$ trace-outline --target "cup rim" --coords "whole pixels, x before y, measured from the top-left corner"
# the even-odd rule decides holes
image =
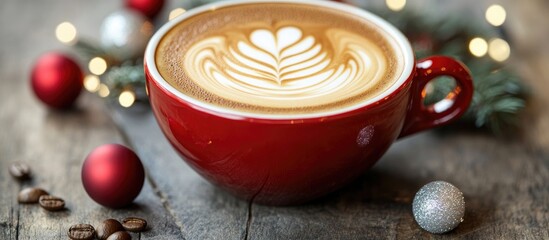
[[[331,1],[305,0],[297,2],[294,0],[236,0],[232,1],[224,1],[207,4],[190,10],[164,24],[152,37],[148,42],[144,57],[145,70],[150,77],[155,82],[162,88],[183,101],[212,113],[217,113],[223,116],[230,116],[233,118],[246,118],[272,120],[305,119],[322,118],[339,115],[367,107],[382,100],[386,99],[401,88],[405,84],[412,74],[415,60],[411,45],[406,37],[395,27],[380,17],[366,10],[346,4]],[[155,58],[157,46],[166,33],[182,21],[198,14],[208,11],[214,11],[219,8],[252,3],[286,3],[311,5],[330,8],[349,13],[364,19],[368,20],[385,32],[389,38],[394,40],[403,58],[403,69],[398,78],[388,89],[376,96],[346,107],[330,111],[326,111],[315,113],[281,114],[255,113],[240,111],[233,109],[223,107],[201,101],[185,94],[176,89],[163,78],[157,69]]]

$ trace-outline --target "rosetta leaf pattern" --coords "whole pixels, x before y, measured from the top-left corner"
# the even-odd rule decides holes
[[[230,67],[240,72],[251,76],[269,80],[280,85],[285,81],[314,75],[325,69],[325,67],[329,65],[330,61],[326,52],[322,52],[322,46],[311,36],[303,38],[301,30],[295,27],[289,26],[281,28],[276,32],[272,32],[266,29],[259,29],[251,33],[249,39],[249,43],[245,42],[239,42],[236,49],[231,49],[232,56],[243,64],[232,61],[228,58],[225,59]],[[228,74],[236,78],[243,77],[235,71],[229,71]],[[249,67],[253,69],[245,69]]]
[[[297,100],[306,105],[317,105],[344,99],[364,92],[374,87],[376,82],[380,77],[380,70],[387,63],[381,51],[376,45],[361,37],[340,29],[321,29],[322,31],[309,32],[296,26],[282,26],[277,28],[260,28],[221,33],[197,42],[186,53],[184,63],[189,75],[203,88],[219,96],[251,104],[267,104],[272,107],[274,99],[280,108],[291,106]]]

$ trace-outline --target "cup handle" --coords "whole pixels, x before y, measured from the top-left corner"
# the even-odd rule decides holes
[[[411,84],[411,98],[408,107],[405,121],[399,137],[400,138],[428,129],[447,124],[463,115],[467,109],[472,99],[473,93],[473,85],[471,75],[466,66],[462,63],[449,57],[441,56],[432,56],[421,60],[416,65],[416,73]],[[424,90],[427,83],[440,76],[448,76],[454,78],[457,86],[443,99],[433,104],[427,106],[423,104],[426,94]]]

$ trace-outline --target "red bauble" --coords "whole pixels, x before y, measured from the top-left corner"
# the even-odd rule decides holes
[[[72,105],[80,93],[83,86],[83,74],[80,68],[76,62],[63,54],[53,53],[47,53],[41,56],[33,67],[31,78],[31,82],[32,88],[37,98],[50,107],[60,109],[66,108]]]
[[[164,4],[164,0],[126,0],[125,3],[126,7],[133,9],[137,11],[150,18],[154,18],[161,10]]]
[[[140,192],[144,182],[145,175],[143,166],[137,155],[130,149],[124,146],[117,144],[105,144],[94,149],[87,157],[83,165],[81,175],[84,188],[90,197],[98,203],[104,206],[112,208],[118,208],[126,206],[133,202]]]

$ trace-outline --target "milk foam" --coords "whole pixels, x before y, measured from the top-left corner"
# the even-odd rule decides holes
[[[182,94],[199,102],[225,109],[244,113],[277,115],[298,114],[318,114],[345,109],[378,96],[390,88],[402,74],[403,68],[402,54],[398,49],[396,41],[373,23],[361,17],[324,7],[293,3],[255,3],[217,8],[194,15],[176,24],[161,37],[155,52],[155,62],[159,72],[166,82]]]
[[[183,60],[185,72],[196,84],[218,96],[240,102],[268,107],[314,106],[341,100],[376,87],[385,71],[387,62],[381,49],[369,40],[356,34],[342,29],[326,27],[316,27],[308,29],[290,25],[288,26],[257,28],[237,28],[224,31],[194,43],[186,53]]]

